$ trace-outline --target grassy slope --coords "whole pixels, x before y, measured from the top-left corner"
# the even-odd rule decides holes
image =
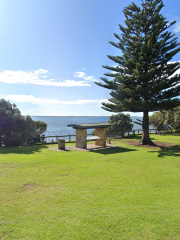
[[[43,147],[36,146],[26,147],[13,147],[0,150],[0,239],[16,240],[23,239],[53,239],[72,240],[81,239],[87,240],[92,239],[122,239],[157,239],[170,240],[180,239],[180,145],[180,137],[168,136],[152,136],[155,140],[173,143],[177,148],[153,149],[131,146],[121,141],[114,141],[121,147],[112,149],[93,152],[80,152],[76,151],[62,152],[56,152]]]

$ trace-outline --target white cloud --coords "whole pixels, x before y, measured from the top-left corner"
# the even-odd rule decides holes
[[[174,26],[174,31],[175,33],[179,33],[180,31],[180,22],[176,22],[176,24]]]
[[[43,69],[39,69],[35,71],[25,71],[17,70],[19,71],[8,70],[0,71],[0,82],[2,82],[12,84],[33,84],[37,85],[54,86],[70,87],[81,86],[91,86],[90,84],[85,81],[66,80],[62,81],[56,81],[53,79],[46,79],[48,80],[44,79],[47,78],[48,71]]]
[[[33,112],[36,112],[38,110],[34,109],[31,109],[27,111]]]
[[[85,76],[87,75],[83,72],[79,71],[77,72],[75,72],[74,77],[86,79],[84,80],[89,81],[99,81],[93,77],[95,76]]]
[[[84,78],[86,74],[83,72],[75,72],[74,77],[80,78]]]
[[[81,105],[89,103],[95,103],[108,102],[108,99],[96,99],[84,100],[66,101],[61,101],[53,99],[51,99],[37,98],[32,95],[9,95],[5,96],[5,99],[20,103],[29,103],[41,105],[57,105],[61,104],[70,105]]]

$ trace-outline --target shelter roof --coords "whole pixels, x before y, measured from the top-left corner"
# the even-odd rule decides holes
[[[113,126],[113,124],[107,123],[84,123],[82,124],[70,124],[66,125],[69,127],[73,127],[75,129],[85,129],[100,128],[106,128],[110,126]]]

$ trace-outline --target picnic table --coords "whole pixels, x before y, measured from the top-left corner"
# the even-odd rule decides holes
[[[76,129],[76,147],[78,148],[87,149],[87,140],[94,140],[96,145],[102,146],[105,147],[106,145],[106,140],[107,136],[106,135],[107,131],[107,127],[112,126],[113,126],[113,124],[107,123],[85,123],[83,124],[70,124],[66,125],[69,127],[73,127],[73,129]],[[95,136],[87,138],[87,129],[94,129],[95,127]]]

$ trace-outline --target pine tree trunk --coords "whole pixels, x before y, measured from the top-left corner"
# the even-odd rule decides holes
[[[149,113],[148,111],[144,111],[143,113],[143,117],[142,132],[142,138],[140,142],[142,145],[155,145],[151,140],[149,136],[149,118],[148,113]]]

